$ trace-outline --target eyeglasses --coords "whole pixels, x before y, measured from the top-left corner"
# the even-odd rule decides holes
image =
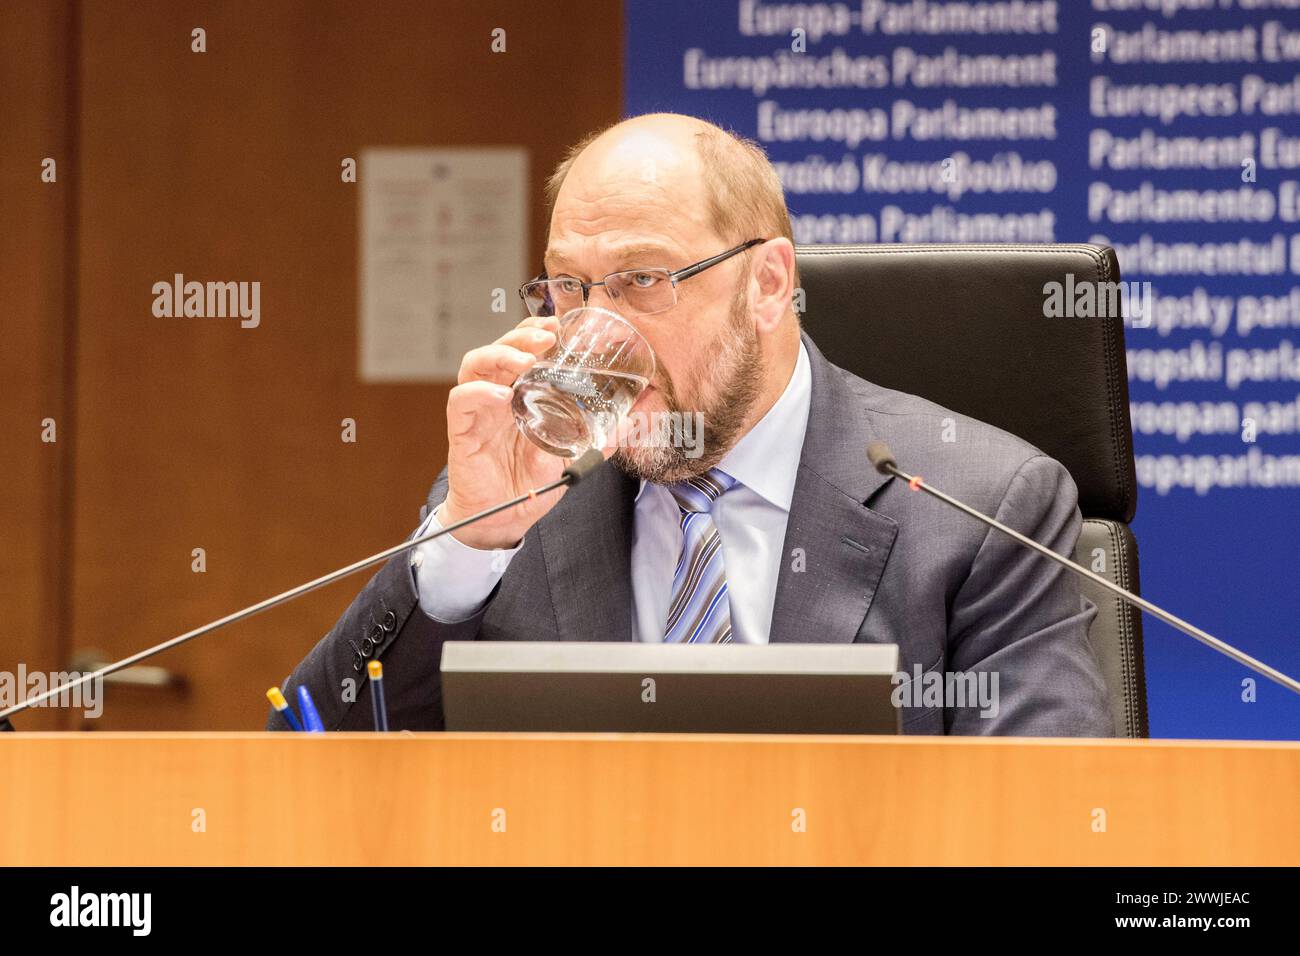
[[[766,240],[752,239],[731,249],[675,271],[662,268],[651,268],[622,271],[608,274],[600,281],[587,283],[570,276],[550,278],[543,274],[521,286],[518,291],[532,316],[562,315],[573,309],[586,305],[591,289],[602,285],[621,313],[627,316],[641,316],[659,313],[672,308],[677,302],[676,285]]]

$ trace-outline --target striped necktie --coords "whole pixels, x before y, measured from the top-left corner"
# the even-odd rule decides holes
[[[716,499],[736,484],[735,479],[715,468],[700,476],[668,486],[679,507],[683,540],[681,553],[675,571],[664,642],[709,643],[730,643],[732,633],[727,584],[719,533],[709,513]]]

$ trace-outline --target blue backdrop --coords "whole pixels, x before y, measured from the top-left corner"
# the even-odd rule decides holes
[[[1295,677],[1300,671],[1300,318],[1300,7],[1295,0],[1098,0],[1055,3],[892,0],[818,4],[759,3],[752,0],[626,0],[626,112],[668,110],[700,115],[759,140],[782,172],[799,242],[830,240],[814,228],[838,229],[837,241],[964,241],[949,231],[958,217],[993,213],[995,230],[1022,229],[1026,241],[1104,242],[1117,248],[1125,281],[1151,282],[1155,309],[1126,328],[1140,491],[1136,530],[1145,596]],[[1152,735],[1161,737],[1300,738],[1300,698],[1261,678],[1235,664],[1149,617],[1145,642]]]

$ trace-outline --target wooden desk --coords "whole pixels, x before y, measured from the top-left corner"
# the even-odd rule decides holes
[[[1300,865],[1300,743],[816,737],[420,734],[0,734],[0,865],[471,864]],[[1105,832],[1094,832],[1094,810],[1105,811]],[[206,829],[194,832],[199,809]]]

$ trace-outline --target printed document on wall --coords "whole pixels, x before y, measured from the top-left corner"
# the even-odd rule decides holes
[[[360,268],[359,376],[364,383],[455,381],[463,353],[494,340],[518,322],[523,314],[515,289],[526,279],[528,159],[524,148],[369,148],[361,154]]]

